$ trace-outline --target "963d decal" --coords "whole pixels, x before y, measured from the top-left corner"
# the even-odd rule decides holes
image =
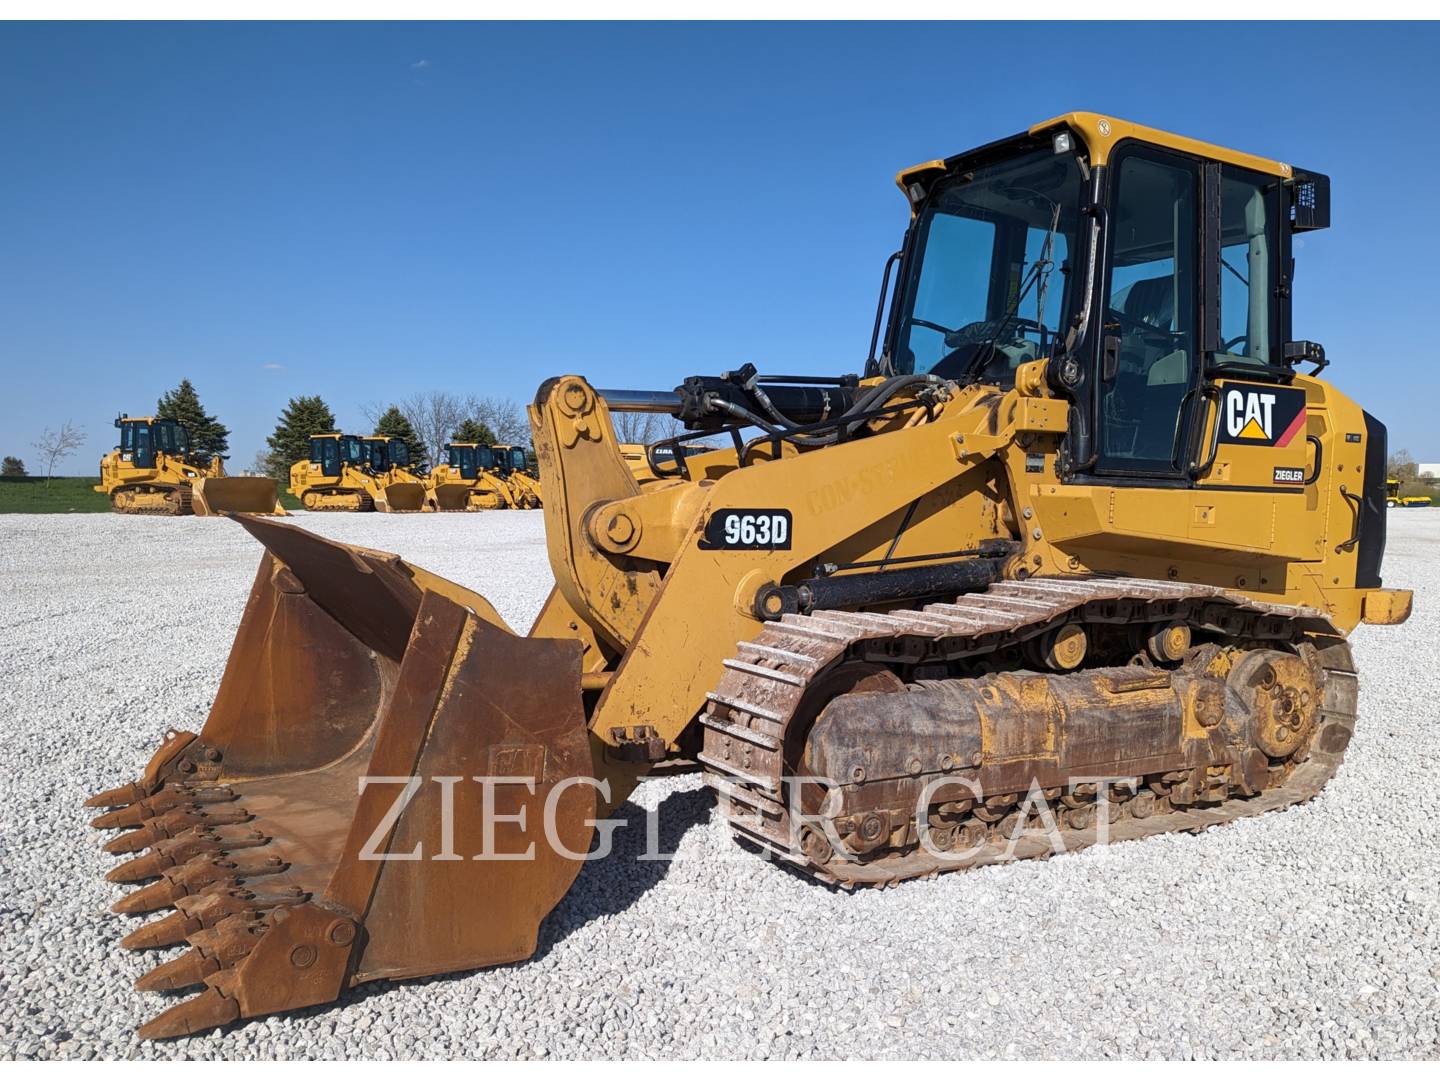
[[[715,511],[709,519],[698,545],[701,549],[722,550],[790,550],[792,545],[792,516],[789,510],[778,508],[729,508]]]

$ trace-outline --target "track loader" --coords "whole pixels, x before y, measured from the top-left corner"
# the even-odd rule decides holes
[[[473,443],[447,443],[444,448],[447,461],[434,467],[427,478],[429,506],[438,511],[471,511],[514,508],[517,504],[517,494],[499,473],[495,453],[491,447]]]
[[[408,448],[402,439],[381,435],[364,437],[327,432],[310,437],[310,459],[294,463],[291,468],[289,489],[308,511],[359,511],[412,512],[427,509],[427,484],[424,478],[411,470]]]
[[[93,490],[107,494],[115,512],[131,514],[215,516],[229,511],[287,516],[278,499],[277,483],[266,477],[227,477],[219,455],[204,462],[192,451],[188,429],[176,419],[120,416],[115,422],[121,437],[116,448],[102,457],[100,464],[100,482]]]
[[[283,523],[237,519],[266,549],[211,713],[199,735],[172,731],[138,780],[91,799],[124,862],[109,877],[141,885],[114,906],[125,914],[162,913],[125,938],[127,948],[189,947],[139,980],[141,990],[199,989],[141,1027],[143,1037],[168,1037],[335,999],[356,983],[513,963],[532,954],[539,925],[571,885],[601,821],[652,768],[680,758],[699,763],[738,842],[819,882],[854,888],[1218,824],[1307,801],[1336,773],[1356,722],[1357,675],[1346,635],[1359,623],[1402,623],[1412,596],[1383,586],[1386,429],[1323,378],[1324,350],[1291,334],[1292,237],[1329,224],[1329,184],[1324,175],[1095,114],[1075,113],[898,175],[910,216],[901,247],[887,262],[869,360],[857,375],[763,377],[750,365],[659,392],[602,390],[576,374],[546,380],[530,408],[554,588],[529,634],[516,633],[482,597],[388,554],[338,544]],[[620,452],[611,413],[663,411],[724,448],[676,455],[642,485]]]
[[[497,472],[510,487],[517,509],[534,509],[542,506],[542,485],[539,479],[532,474],[524,448],[516,445],[496,444],[491,447],[495,457]]]

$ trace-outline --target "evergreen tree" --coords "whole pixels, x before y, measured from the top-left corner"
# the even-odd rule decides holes
[[[399,438],[403,440],[408,448],[412,467],[422,466],[429,460],[425,445],[419,437],[411,423],[398,407],[391,405],[376,421],[374,434]]]
[[[472,418],[467,418],[457,427],[451,436],[451,441],[459,443],[475,443],[486,446],[493,445],[498,441],[490,427],[483,422]]]
[[[266,474],[278,481],[287,482],[291,465],[309,457],[309,440],[312,435],[337,431],[334,414],[319,395],[292,398],[279,416],[274,433],[266,438],[269,450],[266,460]]]
[[[164,394],[157,403],[156,417],[179,420],[188,429],[192,453],[205,464],[214,456],[224,456],[228,451],[229,429],[220,424],[214,415],[205,413],[192,382],[184,378],[177,388]]]
[[[3,465],[0,465],[0,476],[11,478],[25,477],[27,472],[22,459],[12,455],[8,455],[3,458]]]

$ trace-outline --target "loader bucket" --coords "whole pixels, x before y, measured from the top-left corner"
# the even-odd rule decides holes
[[[465,511],[468,507],[472,487],[470,483],[437,483],[433,490],[433,496],[436,509],[440,511]]]
[[[280,516],[288,516],[287,512],[279,503],[277,482],[267,477],[208,477],[196,480],[192,487],[191,507],[197,516],[214,516],[223,513],[250,513]]]
[[[539,925],[572,884],[590,840],[595,806],[590,743],[581,703],[578,642],[517,637],[479,600],[394,556],[335,543],[291,526],[252,517],[235,518],[266,547],[212,710],[200,734],[171,733],[138,781],[91,798],[88,805],[108,807],[93,824],[123,830],[106,847],[128,859],[110,872],[110,880],[142,884],[114,905],[121,914],[161,913],[123,940],[127,948],[191,946],[136,981],[139,990],[199,989],[140,1027],[142,1038],[178,1037],[244,1018],[332,1001],[353,984],[381,978],[408,978],[516,961],[534,953]]]
[[[424,510],[426,503],[426,489],[424,483],[407,481],[397,481],[385,485],[376,501],[377,509],[389,512],[415,512]]]

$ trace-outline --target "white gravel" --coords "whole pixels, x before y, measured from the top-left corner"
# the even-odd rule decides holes
[[[1386,584],[1417,589],[1416,613],[1404,628],[1362,628],[1354,637],[1363,687],[1358,732],[1339,775],[1312,804],[1193,836],[1168,836],[1034,863],[984,869],[857,895],[826,891],[740,850],[729,839],[695,776],[643,785],[634,802],[663,808],[661,840],[675,861],[636,861],[645,841],[637,805],[609,860],[590,863],[543,930],[536,958],[507,968],[357,990],[339,1003],[170,1044],[138,1043],[132,1029],[167,1002],[129,986],[154,960],[116,947],[133,922],[105,910],[122,891],[102,879],[111,864],[81,802],[89,793],[136,775],[166,727],[203,723],[260,551],[237,526],[214,520],[123,519],[112,516],[0,516],[0,785],[0,1057],[15,1058],[168,1057],[1242,1057],[1435,1057],[1440,1050],[1440,827],[1434,703],[1440,699],[1440,509],[1392,512]],[[485,593],[515,627],[528,627],[550,584],[540,513],[500,512],[466,516],[301,515],[293,520],[335,538],[390,550]]]

